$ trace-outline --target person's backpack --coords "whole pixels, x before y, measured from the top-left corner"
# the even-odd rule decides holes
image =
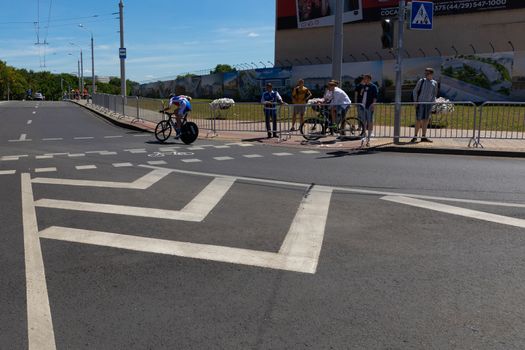
[[[416,96],[416,100],[412,102],[418,102],[419,100],[419,98],[421,94],[424,82],[424,79],[420,79],[417,84],[419,84],[420,81],[421,83],[417,92]]]

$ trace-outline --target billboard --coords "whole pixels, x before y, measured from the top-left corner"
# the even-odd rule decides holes
[[[333,25],[336,0],[277,0],[277,30],[303,28],[309,28]],[[344,23],[367,21],[377,21],[383,18],[393,17],[397,15],[399,0],[344,0]],[[505,10],[525,8],[525,0],[434,0],[434,10],[436,16],[479,12],[482,11]]]

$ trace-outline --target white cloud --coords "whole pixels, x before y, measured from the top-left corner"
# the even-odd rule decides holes
[[[248,35],[248,37],[255,38],[255,37],[259,37],[260,35],[254,32],[250,32]]]

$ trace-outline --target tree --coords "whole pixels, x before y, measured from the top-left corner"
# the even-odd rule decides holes
[[[211,73],[211,74],[224,73],[231,72],[235,72],[236,70],[236,69],[227,64],[218,64]]]

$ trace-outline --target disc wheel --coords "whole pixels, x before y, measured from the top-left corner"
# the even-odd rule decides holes
[[[199,130],[198,126],[195,123],[191,122],[186,122],[181,128],[181,132],[180,139],[186,144],[190,144],[192,143],[198,138]]]
[[[158,141],[162,143],[166,141],[170,136],[172,132],[172,128],[171,123],[167,120],[161,120],[157,125],[155,129],[155,136]]]

